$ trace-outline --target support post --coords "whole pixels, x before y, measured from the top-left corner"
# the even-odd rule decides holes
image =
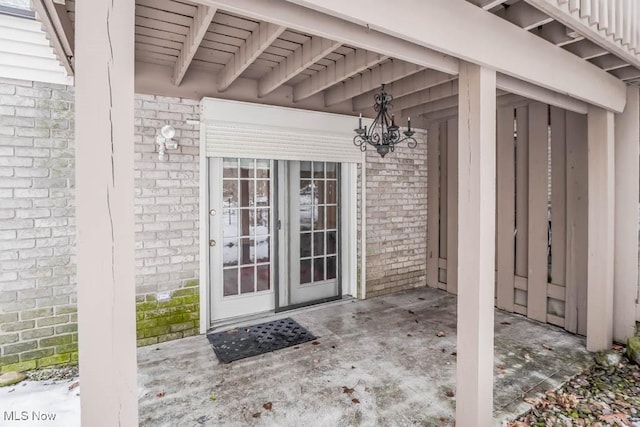
[[[640,176],[639,164],[640,150],[640,88],[633,86],[627,86],[627,103],[624,112],[616,116],[615,121],[615,253],[614,276],[614,339],[623,341],[635,333],[636,310],[638,291],[638,200]]]
[[[606,110],[590,106],[588,116],[588,235],[587,306],[587,350],[594,351],[608,349],[612,343],[613,335],[614,224],[614,114]]]
[[[460,427],[492,426],[493,395],[494,321],[495,234],[496,165],[496,72],[477,65],[461,62],[460,67],[459,115],[458,190],[458,259],[457,376],[456,425]]]
[[[82,378],[81,410],[82,426],[133,426],[138,425],[134,255],[134,141],[134,42],[135,2],[123,0],[96,0],[89,2],[78,2],[76,9],[75,103],[77,268],[78,293],[79,365]]]

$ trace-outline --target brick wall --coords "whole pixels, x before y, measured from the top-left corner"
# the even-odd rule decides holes
[[[187,120],[199,120],[199,101],[139,94],[136,98],[135,139],[135,159],[136,197],[135,201],[136,229],[136,246],[138,345],[147,345],[191,335],[198,333],[198,306],[199,246],[198,240],[199,190],[199,126],[187,124]],[[158,131],[165,123],[174,126],[180,146],[177,150],[168,150],[168,160],[159,162],[155,138]]]
[[[26,369],[74,361],[76,356],[76,310],[74,245],[75,241],[73,189],[74,182],[73,125],[73,94],[69,87],[64,86],[0,79],[0,366],[0,370]]]
[[[65,86],[0,79],[0,372],[74,362],[77,358],[74,206],[73,89]],[[136,267],[138,343],[143,345],[194,334],[198,327],[198,149],[199,135],[197,126],[186,124],[186,120],[198,120],[198,101],[136,95],[135,161]],[[167,123],[176,127],[180,148],[169,152],[169,161],[158,161],[155,141],[156,129]]]
[[[418,147],[412,150],[402,145],[383,159],[373,150],[367,150],[366,161],[366,222],[366,243],[367,269],[366,273],[367,297],[373,297],[412,288],[426,286],[426,218],[427,213],[426,140],[419,139]]]

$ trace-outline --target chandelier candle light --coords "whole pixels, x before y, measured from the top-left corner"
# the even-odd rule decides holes
[[[374,108],[377,114],[373,122],[369,128],[362,126],[362,113],[359,117],[359,127],[355,129],[356,135],[353,140],[355,145],[360,147],[361,151],[366,151],[367,144],[373,146],[382,158],[388,153],[394,151],[395,145],[406,141],[409,148],[416,148],[417,142],[413,136],[415,132],[411,130],[411,120],[409,116],[407,123],[407,130],[403,132],[404,137],[401,137],[400,129],[395,123],[395,119],[394,115],[389,113],[392,108],[392,103],[393,97],[385,92],[383,83],[380,93],[374,95]]]

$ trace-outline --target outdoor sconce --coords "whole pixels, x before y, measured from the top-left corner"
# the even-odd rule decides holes
[[[160,130],[160,134],[156,136],[156,143],[158,146],[158,159],[161,161],[165,161],[167,158],[166,150],[174,150],[178,148],[178,143],[176,140],[172,139],[175,135],[175,128],[170,125],[164,125]]]

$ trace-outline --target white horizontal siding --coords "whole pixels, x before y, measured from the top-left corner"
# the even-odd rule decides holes
[[[353,144],[354,128],[358,126],[356,117],[233,101],[206,98],[201,101],[201,119],[206,127],[202,142],[206,144],[206,152],[208,157],[264,158],[282,160],[302,160],[329,161],[349,163],[361,163],[365,158],[358,147]]]
[[[67,76],[65,69],[59,63],[47,38],[38,21],[24,18],[0,14],[0,77],[69,85],[73,85],[73,78]]]

